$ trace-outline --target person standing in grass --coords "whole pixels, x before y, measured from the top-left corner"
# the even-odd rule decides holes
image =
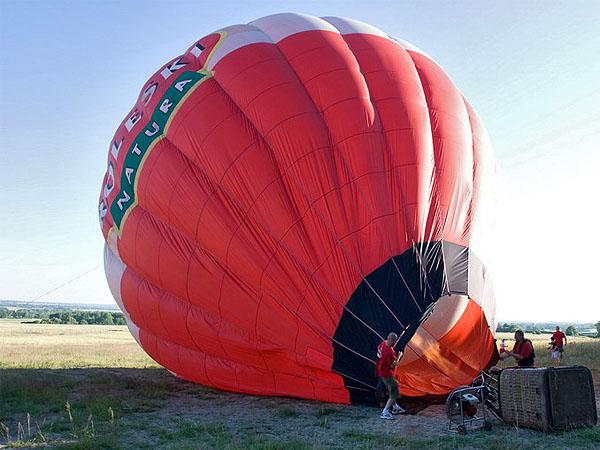
[[[401,407],[396,404],[396,400],[400,398],[398,383],[394,375],[394,369],[403,355],[402,351],[399,352],[397,357],[393,348],[399,340],[397,333],[390,332],[387,339],[381,342],[377,348],[377,356],[375,368],[375,375],[381,378],[387,389],[389,397],[379,418],[390,420],[395,418],[394,415],[406,412]]]
[[[558,360],[559,366],[562,361],[564,353],[564,348],[567,344],[567,339],[565,334],[561,331],[559,326],[556,326],[556,330],[553,334],[552,337],[554,338],[558,351]]]
[[[548,350],[551,350],[552,359],[554,360],[555,364],[559,364],[559,356],[558,348],[556,344],[555,338],[553,335],[549,344]]]

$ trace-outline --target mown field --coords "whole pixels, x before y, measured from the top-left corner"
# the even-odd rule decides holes
[[[13,320],[0,320],[0,448],[125,449],[327,449],[390,449],[394,448],[443,449],[466,448],[504,449],[508,447],[524,449],[600,448],[600,428],[574,430],[550,435],[508,426],[496,421],[491,431],[478,431],[462,436],[447,431],[448,423],[443,405],[433,405],[415,415],[402,417],[390,422],[378,419],[379,409],[374,407],[338,405],[287,398],[261,397],[220,391],[176,379],[146,356],[123,326],[32,325]],[[597,389],[600,394],[600,340],[581,338],[569,343],[565,363],[586,365],[593,370]],[[537,335],[535,340],[538,366],[551,364],[549,353],[545,351],[548,335]]]

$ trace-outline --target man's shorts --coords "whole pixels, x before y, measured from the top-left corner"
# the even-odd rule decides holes
[[[560,346],[558,346],[558,352],[560,353],[564,353],[564,349],[562,345]]]
[[[383,381],[389,393],[389,398],[395,400],[396,400],[401,397],[400,396],[397,380],[393,377],[389,378],[382,378]]]

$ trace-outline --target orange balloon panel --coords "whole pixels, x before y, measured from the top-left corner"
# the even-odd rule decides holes
[[[321,18],[297,14],[279,14],[222,29],[197,41],[184,53],[160,68],[145,84],[132,111],[124,119],[111,142],[99,206],[100,221],[106,241],[105,267],[111,291],[125,315],[132,334],[151,357],[181,378],[227,390],[272,395],[283,395],[346,403],[372,400],[375,387],[374,364],[377,344],[392,330],[401,335],[399,346],[407,354],[396,374],[406,395],[442,394],[468,382],[494,359],[495,300],[486,269],[473,250],[485,239],[485,212],[495,175],[495,162],[485,129],[468,103],[441,68],[420,49],[361,22],[331,17]]]

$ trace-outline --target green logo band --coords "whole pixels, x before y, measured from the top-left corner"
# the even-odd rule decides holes
[[[120,230],[123,219],[136,202],[136,194],[135,189],[138,172],[146,154],[160,138],[164,136],[166,124],[177,109],[178,105],[189,91],[208,75],[199,72],[183,71],[169,87],[161,98],[148,123],[136,137],[125,158],[121,175],[120,186],[121,190],[112,203],[110,209],[116,227]]]

